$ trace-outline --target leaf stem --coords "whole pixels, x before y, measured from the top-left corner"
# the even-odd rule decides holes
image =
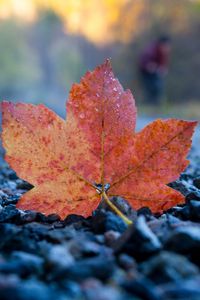
[[[102,195],[104,198],[106,202],[118,216],[120,216],[124,222],[128,225],[131,225],[133,222],[124,215],[110,200],[107,195],[105,191],[104,192],[103,190]]]

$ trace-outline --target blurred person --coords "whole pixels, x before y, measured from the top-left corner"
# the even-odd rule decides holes
[[[164,86],[165,76],[168,70],[169,58],[171,50],[171,42],[170,37],[166,36],[160,36],[157,40],[149,45],[145,48],[143,50],[139,59],[139,68],[140,78],[145,95],[145,101],[154,104],[159,104],[163,95],[164,90]]]

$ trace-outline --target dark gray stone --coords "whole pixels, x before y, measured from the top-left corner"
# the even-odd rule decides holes
[[[149,280],[147,279],[142,278],[140,279],[127,280],[126,282],[122,283],[122,287],[136,300],[136,299],[149,300],[163,300],[161,297],[159,289],[157,289],[155,285]]]
[[[44,259],[37,255],[25,252],[19,251],[14,251],[11,256],[11,260],[17,262],[22,265],[22,268],[25,268],[25,272],[26,272],[29,274],[35,273],[36,274],[42,274],[43,270],[43,267]]]
[[[158,238],[157,237],[151,230],[148,226],[143,216],[140,216],[137,220],[137,222],[129,227],[115,243],[113,246],[114,251],[117,253],[125,252],[132,256],[136,257],[139,260],[143,260],[150,255],[151,255],[156,252],[158,252],[161,248],[161,244]]]
[[[31,279],[33,280],[22,281],[9,284],[4,283],[3,285],[0,285],[0,299],[3,300],[53,300],[57,299],[57,300],[61,299],[58,292],[57,294],[51,287],[46,285],[40,281]],[[66,299],[67,300],[67,296]]]
[[[99,255],[101,256],[96,256],[91,258],[87,258],[83,260],[78,261],[72,265],[66,270],[66,269],[55,274],[55,278],[58,279],[58,278],[62,279],[67,278],[71,280],[80,281],[81,281],[87,278],[94,277],[98,278],[102,280],[106,280],[111,277],[114,270],[116,266],[115,265],[114,258],[111,256],[107,256]]]
[[[110,230],[121,232],[123,232],[126,230],[127,226],[121,218],[113,213],[109,211],[106,211],[102,209],[95,211],[94,215],[92,219],[92,228],[95,233],[103,233]]]
[[[47,216],[46,220],[49,224],[50,223],[56,222],[61,220],[60,216],[56,214],[51,214]]]
[[[143,274],[156,283],[159,284],[171,281],[177,281],[190,278],[198,275],[199,273],[198,267],[191,263],[188,259],[181,255],[173,253],[163,251],[158,254],[154,256],[149,260],[141,264],[140,269],[141,270]]]
[[[191,219],[195,221],[200,221],[200,201],[192,200],[190,200],[189,207],[190,209]]]
[[[130,256],[126,254],[120,254],[118,258],[118,262],[121,267],[126,270],[135,269],[137,269],[137,265],[136,262],[133,257]]]
[[[17,220],[17,219],[20,215],[19,209],[18,211],[15,207],[16,206],[9,204],[11,205],[6,206],[5,208],[1,210],[0,215],[0,222],[9,222]]]
[[[198,188],[199,190],[200,188],[200,177],[198,177],[194,179],[193,182],[194,186]]]
[[[186,201],[189,202],[191,200],[196,200],[200,201],[200,191],[195,191],[188,193],[186,196]]]
[[[30,211],[32,210],[28,211],[29,210],[25,211],[21,216],[20,221],[23,225],[23,223],[27,223],[36,221],[37,216],[37,212],[35,211]]]
[[[200,226],[196,226],[188,225],[189,226],[181,227],[177,228],[166,240],[164,246],[165,249],[176,252],[186,255],[194,262],[198,265],[200,266],[199,256],[200,250]]]
[[[164,299],[169,300],[167,299],[174,300],[199,300],[200,298],[200,278],[196,278],[194,279],[186,280],[182,280],[178,282],[175,283],[177,284],[171,283],[160,286],[161,295],[162,299]]]

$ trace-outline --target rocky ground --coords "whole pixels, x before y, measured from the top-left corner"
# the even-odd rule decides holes
[[[0,300],[65,300],[69,299],[104,300],[171,300],[200,300],[200,161],[199,148],[195,142],[195,146],[191,154],[191,163],[189,167],[179,180],[170,185],[174,188],[180,190],[186,197],[185,205],[175,207],[159,216],[154,216],[148,208],[143,208],[137,211],[133,211],[119,198],[115,200],[120,208],[134,221],[132,226],[127,227],[120,218],[103,205],[90,217],[86,219],[76,215],[70,215],[63,221],[56,215],[45,216],[38,212],[17,210],[15,206],[21,194],[29,190],[31,186],[19,179],[11,169],[1,161],[0,178]]]

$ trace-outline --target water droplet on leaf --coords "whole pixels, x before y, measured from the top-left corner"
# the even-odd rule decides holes
[[[85,117],[85,114],[83,113],[82,113],[78,116],[82,119],[86,118]]]

